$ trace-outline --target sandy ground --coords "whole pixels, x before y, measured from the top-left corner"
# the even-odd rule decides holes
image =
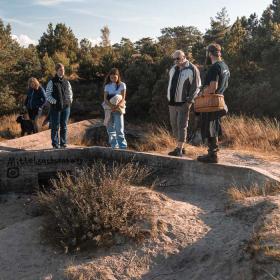
[[[57,251],[43,240],[41,233],[43,216],[38,216],[28,195],[0,195],[0,280],[7,280],[22,279],[26,280],[73,279],[112,279],[124,280],[133,279],[160,279],[167,280],[206,279],[261,280],[272,279],[269,273],[280,278],[280,262],[276,266],[271,262],[258,263],[245,249],[254,232],[258,220],[267,209],[275,209],[280,218],[280,197],[249,201],[247,205],[238,208],[229,207],[229,203],[224,193],[203,192],[197,188],[173,188],[160,188],[155,190],[141,189],[143,199],[153,206],[153,212],[157,220],[157,234],[154,239],[146,241],[142,244],[118,244],[110,248],[90,250],[75,255],[66,255]],[[268,273],[263,272],[268,265]]]
[[[280,263],[254,256],[245,249],[254,234],[257,225],[263,217],[273,209],[275,217],[280,217],[280,197],[253,199],[248,199],[247,204],[239,207],[229,207],[228,199],[222,191],[217,193],[202,191],[199,187],[191,188],[175,187],[159,188],[153,191],[145,189],[141,191],[146,202],[153,206],[153,212],[156,218],[157,234],[154,239],[146,241],[142,244],[118,244],[110,248],[90,250],[74,255],[66,255],[52,247],[45,241],[41,234],[43,217],[36,213],[32,200],[29,195],[20,195],[10,194],[0,195],[0,280],[59,280],[66,279],[83,280],[96,279],[111,280],[115,279],[122,280],[130,279],[185,280],[205,279],[218,280],[256,280],[280,279]],[[247,166],[257,168],[261,168],[280,179],[280,162],[260,157],[229,150],[220,150],[221,163]],[[28,141],[29,148],[45,144],[41,139],[49,139],[48,131]],[[20,139],[14,141],[15,147],[23,146]],[[1,148],[5,150],[10,148],[3,144]],[[279,233],[280,222],[275,226]]]

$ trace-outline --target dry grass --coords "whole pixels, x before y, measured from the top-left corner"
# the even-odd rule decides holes
[[[20,125],[16,122],[17,114],[11,114],[13,115],[2,116],[0,119],[0,141],[3,141],[7,139],[12,139],[20,136],[21,128],[20,130]]]
[[[279,195],[280,193],[280,184],[278,183],[267,183],[262,186],[254,185],[253,185],[247,188],[246,187],[240,188],[234,186],[228,189],[227,193],[231,201],[240,201],[244,200],[249,197],[265,196],[274,195]]]
[[[141,183],[149,177],[150,171],[143,167],[133,164],[128,164],[124,165],[115,163],[111,166],[107,166],[100,162],[96,162],[93,167],[80,170],[76,176],[66,175],[60,175],[58,180],[52,181],[52,189],[48,192],[39,192],[38,196],[38,200],[48,216],[45,226],[45,232],[49,238],[57,244],[63,247],[66,251],[76,249],[84,242],[91,242],[95,245],[113,244],[115,236],[119,235],[139,240],[145,236],[151,234],[152,222],[152,216],[149,207],[144,206],[140,198],[130,185]]]
[[[280,227],[279,229],[280,221],[280,204],[278,200],[278,203],[273,205],[268,213],[261,218],[253,235],[246,249],[254,256],[258,255],[259,259],[267,260],[265,262],[277,261],[278,267],[278,273],[280,273],[279,269],[280,253]]]
[[[10,114],[12,115],[8,115],[0,117],[0,141],[4,141],[9,139],[13,139],[21,136],[21,129],[20,124],[16,122],[16,118],[17,118],[19,114]],[[39,119],[38,123],[39,125],[39,130],[42,131],[48,129],[48,126],[46,126],[42,127],[42,123],[45,118],[45,116],[41,116]],[[28,120],[28,116],[26,115],[25,116]]]
[[[251,150],[255,151],[279,153],[280,149],[280,123],[275,119],[263,119],[263,120],[241,116],[230,116],[223,119],[223,130],[224,134],[223,141],[223,145],[230,148],[242,150]]]
[[[176,145],[176,141],[167,128],[166,128],[162,126],[152,125],[148,125],[144,127],[143,126],[143,131],[146,131],[145,140],[135,144],[135,150],[143,152],[148,151],[160,151],[168,149],[173,149]]]

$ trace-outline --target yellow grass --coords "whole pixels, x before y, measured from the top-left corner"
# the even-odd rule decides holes
[[[235,149],[240,150],[254,151],[266,153],[272,153],[280,154],[280,122],[275,119],[263,119],[263,120],[241,116],[230,116],[223,119],[223,133],[224,131],[223,142],[223,146]]]
[[[262,186],[254,185],[250,187],[246,188],[247,187],[239,188],[235,186],[231,187],[227,192],[231,200],[236,201],[240,201],[244,200],[248,197],[264,196],[273,195],[279,195],[280,193],[280,184],[274,183],[267,183]]]
[[[176,146],[176,142],[175,140],[172,136],[168,129],[162,126],[151,125],[147,125],[149,126],[143,127],[143,131],[149,132],[145,135],[145,141],[142,142],[135,145],[135,149],[142,152],[149,151],[157,151],[159,152],[168,149],[174,149]]]
[[[6,140],[15,138],[20,137],[21,129],[20,124],[16,122],[16,118],[20,115],[18,114],[10,114],[12,115],[8,115],[0,117],[0,141],[4,141]],[[42,127],[41,125],[45,117],[46,116],[41,116],[39,119],[39,131],[42,131],[48,129],[48,126]],[[28,116],[26,114],[25,116],[28,120]]]

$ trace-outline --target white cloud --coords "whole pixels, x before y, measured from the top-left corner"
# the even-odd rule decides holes
[[[34,40],[31,39],[31,38],[24,34],[22,34],[18,36],[16,35],[12,35],[13,40],[17,41],[20,45],[24,47],[28,47],[31,44],[36,45],[38,42]]]
[[[98,38],[89,38],[88,40],[91,42],[92,46],[99,45],[101,45],[99,44],[103,41],[102,40],[99,36]]]
[[[34,4],[46,6],[53,6],[66,2],[82,2],[85,0],[34,0]]]

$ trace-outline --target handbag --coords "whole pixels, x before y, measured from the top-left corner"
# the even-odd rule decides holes
[[[200,112],[198,113],[205,112],[214,112],[221,111],[226,109],[225,101],[224,100],[224,96],[221,94],[205,94],[203,95],[197,96],[194,100],[194,108],[195,112]]]

